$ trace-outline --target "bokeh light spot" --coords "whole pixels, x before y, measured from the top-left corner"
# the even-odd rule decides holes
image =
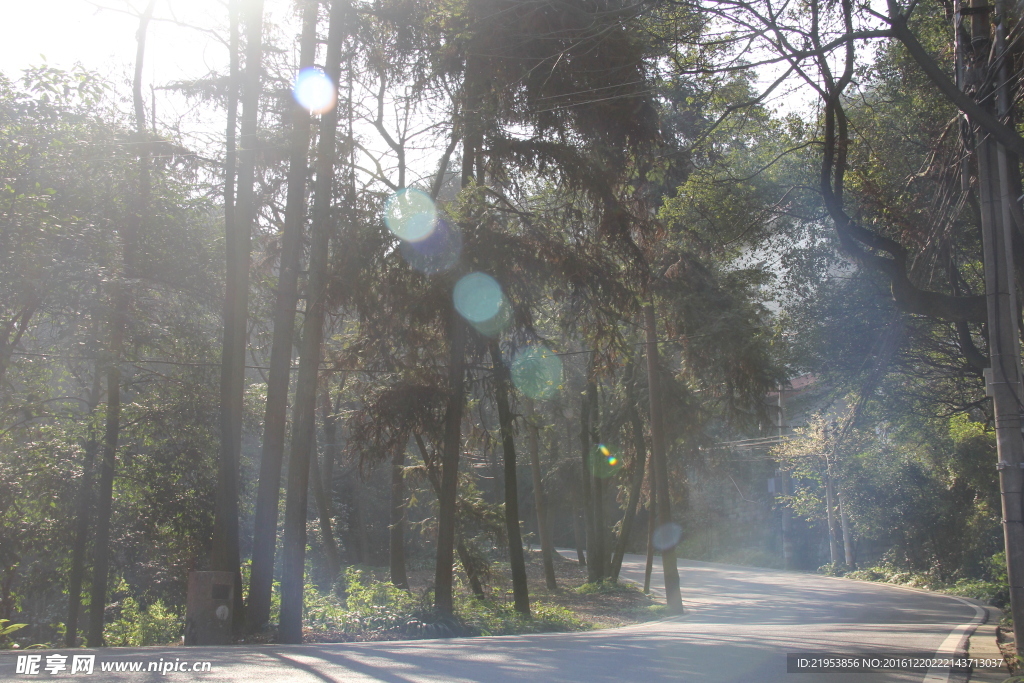
[[[489,321],[497,316],[501,309],[504,296],[500,284],[492,277],[484,273],[474,272],[463,277],[456,283],[453,293],[454,306],[461,316],[471,323],[483,323]]]
[[[412,188],[404,188],[390,197],[385,205],[384,221],[388,229],[397,237],[405,241],[414,242],[422,241],[434,233],[438,223],[438,216],[434,202],[425,192]]]
[[[331,110],[336,103],[337,93],[335,86],[328,75],[318,68],[314,67],[306,67],[301,70],[296,77],[292,89],[295,100],[304,108],[315,114],[322,114]]]
[[[680,541],[682,537],[682,528],[678,523],[670,522],[659,526],[655,529],[652,538],[652,542],[655,548],[662,551],[675,547]]]
[[[502,295],[498,311],[494,316],[484,321],[478,322],[471,322],[471,325],[481,334],[488,337],[493,337],[498,335],[507,328],[512,318],[512,310],[507,298]]]
[[[562,374],[562,364],[560,358],[546,346],[537,345],[528,347],[520,352],[512,363],[511,373],[513,382],[519,391],[531,398],[540,400],[550,398],[556,394],[561,386]]]
[[[598,444],[594,449],[590,459],[590,468],[593,475],[600,478],[607,478],[612,476],[623,468],[619,450],[616,446],[612,445]]]
[[[400,245],[400,252],[410,266],[421,272],[429,275],[449,271],[458,264],[462,247],[461,233],[443,218],[439,217],[436,222],[436,226],[433,232],[425,238],[414,242],[403,240]]]

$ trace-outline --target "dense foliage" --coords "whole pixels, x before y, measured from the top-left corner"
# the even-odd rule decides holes
[[[969,309],[984,289],[977,174],[969,170],[970,135],[951,100],[929,80],[903,34],[886,34],[849,3],[810,3],[781,17],[720,3],[518,0],[296,2],[306,51],[291,56],[280,30],[264,30],[263,63],[246,64],[253,33],[228,37],[240,65],[167,88],[166,93],[231,123],[226,139],[201,152],[185,148],[179,122],[146,121],[137,79],[131,115],[114,87],[81,68],[66,73],[45,66],[0,77],[0,624],[27,622],[0,629],[0,645],[60,642],[70,605],[101,594],[106,645],[164,644],[182,637],[188,572],[225,567],[210,555],[215,529],[237,544],[244,593],[264,562],[274,582],[269,624],[247,624],[256,637],[271,638],[287,618],[289,585],[301,598],[303,623],[320,637],[348,639],[481,635],[584,628],[578,617],[552,604],[522,602],[521,533],[546,547],[575,547],[589,556],[590,592],[607,590],[623,551],[651,551],[648,534],[678,532],[668,545],[688,557],[840,572],[861,568],[861,578],[904,579],[1000,600],[1000,512],[991,411],[981,375],[989,329]],[[937,5],[917,8],[909,28],[939,69],[950,70],[951,28]],[[289,89],[295,71],[313,64],[334,75],[335,99],[323,107],[296,105]],[[243,370],[240,426],[222,418],[228,364]],[[253,540],[258,506],[299,521],[271,534],[270,553]],[[765,90],[758,53],[808,63]],[[274,451],[288,456],[280,483],[256,502]],[[243,310],[245,339],[233,348],[223,327],[233,305]],[[96,530],[109,523],[109,575],[90,578],[100,556]],[[779,86],[822,99],[773,109]],[[655,500],[659,465],[664,464],[670,507]],[[230,428],[241,430],[233,462],[222,447]],[[510,573],[514,604],[494,598]],[[802,31],[813,48],[794,48],[784,37]],[[840,76],[839,51],[849,44],[848,77]],[[111,490],[101,484],[107,461],[115,463]],[[445,603],[453,566],[463,577]]]

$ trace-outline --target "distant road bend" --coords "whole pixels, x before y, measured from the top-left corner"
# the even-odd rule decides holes
[[[99,673],[81,677],[67,674],[15,675],[15,652],[0,653],[0,680],[167,681],[339,682],[343,681],[422,682],[546,682],[617,683],[668,681],[727,683],[909,682],[944,683],[964,680],[962,675],[934,669],[927,673],[843,674],[786,674],[787,652],[962,652],[967,637],[984,618],[984,611],[967,600],[887,586],[812,575],[687,561],[680,561],[685,616],[666,620],[597,632],[375,643],[176,648],[131,648],[73,652],[97,654],[97,661],[175,659],[212,662],[209,673]],[[623,578],[643,581],[644,557],[629,554],[622,565]],[[655,567],[654,593],[663,597],[660,567]]]

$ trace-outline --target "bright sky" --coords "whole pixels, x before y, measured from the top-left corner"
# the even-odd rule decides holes
[[[37,0],[12,3],[5,8],[7,32],[0,44],[0,70],[12,78],[23,68],[45,62],[64,69],[77,62],[113,80],[130,73],[135,57],[135,34],[138,24],[137,19],[124,12],[143,7],[144,1],[108,0]],[[190,76],[199,76],[224,63],[228,51],[210,35],[157,20],[151,24],[147,39],[146,79],[159,83]],[[156,15],[162,18],[176,17],[182,22],[200,26],[221,28],[227,25],[226,8],[216,0],[158,0]]]
[[[78,63],[109,81],[123,97],[129,97],[136,52],[137,17],[147,0],[22,0],[5,7],[7,30],[0,44],[0,69],[8,78],[17,79],[24,68],[43,64],[66,69]],[[202,77],[213,70],[227,72],[228,51],[221,39],[227,40],[228,18],[226,0],[157,0],[154,15],[148,29],[143,82],[147,111],[151,104],[150,86],[160,87],[172,82]],[[174,94],[157,90],[156,97],[158,126],[181,125],[185,144],[198,149],[222,135],[223,115],[195,105]],[[264,0],[266,8],[265,19],[273,24],[290,24],[293,19],[290,0]]]

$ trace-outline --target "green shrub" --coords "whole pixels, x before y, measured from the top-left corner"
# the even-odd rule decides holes
[[[465,635],[510,635],[515,634],[588,630],[590,625],[576,617],[571,611],[566,608],[537,601],[531,605],[531,617],[527,618],[515,611],[511,604],[471,599],[461,600],[457,606],[457,613],[465,630]]]
[[[1001,608],[1008,604],[1009,600],[1008,584],[992,581],[985,581],[969,579],[962,579],[951,587],[944,591],[950,594],[975,599],[992,605]]]
[[[941,582],[932,575],[903,570],[886,561],[876,566],[846,573],[846,578],[877,582],[882,582],[926,589],[979,600],[997,607],[1004,607],[1009,601],[1008,586],[1006,580],[1004,554],[998,553],[987,560],[987,572],[994,580],[963,578],[952,584]]]
[[[480,600],[465,594],[456,593],[455,617],[436,612],[432,607],[433,597],[429,591],[417,596],[396,587],[389,582],[376,580],[368,570],[351,567],[345,571],[346,597],[344,601],[330,594],[320,594],[312,584],[306,586],[305,624],[315,630],[338,633],[350,638],[370,639],[429,638],[587,630],[590,626],[564,607],[537,602],[532,605],[532,618],[526,618],[515,611],[510,603],[491,600]],[[610,585],[601,590],[609,591],[634,589]]]
[[[183,632],[183,617],[166,607],[159,599],[143,610],[133,597],[128,597],[121,601],[118,618],[107,624],[104,629],[104,641],[111,646],[132,646],[165,645],[179,641]]]
[[[13,643],[8,635],[28,625],[26,624],[13,624],[7,619],[0,619],[0,649],[10,649]]]

